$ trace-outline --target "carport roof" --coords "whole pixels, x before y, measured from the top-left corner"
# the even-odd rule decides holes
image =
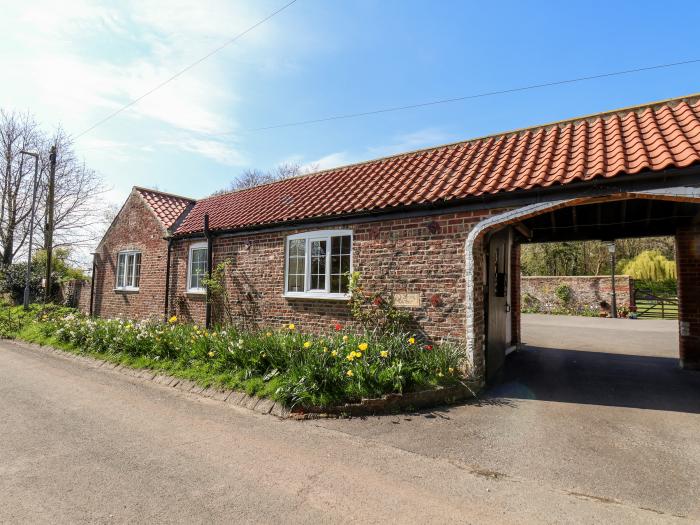
[[[204,215],[209,214],[211,230],[231,230],[303,220],[397,209],[418,205],[457,202],[466,198],[566,184],[573,182],[691,166],[700,162],[700,93],[696,95],[617,110],[388,157],[318,172],[252,188],[210,197],[199,201],[178,227],[176,235],[202,232]]]

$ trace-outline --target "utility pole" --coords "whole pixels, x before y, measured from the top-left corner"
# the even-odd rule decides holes
[[[53,236],[54,222],[54,203],[55,181],[56,157],[56,147],[55,145],[51,147],[49,159],[50,163],[47,197],[47,215],[45,227],[46,270],[44,297],[44,303],[49,302],[51,293],[52,257]]]
[[[40,154],[23,150],[20,153],[24,155],[28,155],[34,157],[35,164],[34,171],[33,186],[31,206],[30,217],[29,238],[27,267],[23,303],[24,309],[28,311],[30,300],[30,289],[31,271],[32,253],[33,239],[34,223],[36,196],[38,183],[38,173],[39,155]]]

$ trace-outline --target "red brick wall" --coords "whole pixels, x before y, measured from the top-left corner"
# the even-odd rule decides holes
[[[676,235],[676,257],[678,281],[679,309],[679,341],[681,366],[687,369],[700,370],[700,224],[678,228]]]
[[[136,319],[152,317],[162,318],[164,309],[164,292],[166,265],[167,243],[163,238],[165,233],[161,224],[147,207],[139,195],[132,193],[100,245],[96,254],[94,314],[101,317],[109,318],[117,316]],[[138,292],[125,292],[115,291],[117,253],[127,249],[140,250],[142,254],[140,276],[140,288]],[[89,297],[89,286],[85,286],[86,292]]]
[[[416,293],[420,295],[420,307],[411,309],[420,330],[429,338],[463,339],[465,335],[465,240],[470,229],[490,212],[451,213],[429,217],[387,220],[357,225],[339,225],[332,229],[349,229],[354,231],[353,269],[362,273],[362,283],[366,290],[385,294]],[[214,242],[214,265],[229,258],[232,264],[226,278],[230,309],[235,323],[250,327],[277,326],[294,321],[303,330],[325,331],[337,322],[348,325],[352,319],[346,302],[334,301],[284,298],[284,261],[285,239],[289,235],[316,228],[216,238]],[[203,297],[188,295],[186,291],[187,260],[190,241],[176,241],[173,252],[171,302],[174,311],[182,319],[203,323],[205,318],[205,302]],[[222,314],[220,310],[213,313],[215,320],[222,320]],[[478,310],[481,321],[484,314]]]

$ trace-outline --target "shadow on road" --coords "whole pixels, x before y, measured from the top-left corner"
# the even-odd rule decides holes
[[[483,401],[510,399],[532,399],[572,403],[636,408],[694,413],[700,413],[700,372],[684,371],[679,368],[677,359],[673,358],[547,348],[526,346],[510,355],[506,360],[500,381],[483,393]]]

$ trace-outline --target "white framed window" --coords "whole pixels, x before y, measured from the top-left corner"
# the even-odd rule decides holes
[[[122,251],[118,253],[117,262],[116,281],[115,290],[139,291],[140,282],[141,252],[134,250]]]
[[[321,230],[297,234],[287,237],[285,269],[285,297],[304,297],[328,299],[344,299],[348,297],[348,276],[352,269],[352,230]]]
[[[190,293],[206,293],[206,288],[202,280],[206,277],[208,269],[208,263],[207,242],[200,242],[191,245],[189,249],[187,285],[187,291]]]

